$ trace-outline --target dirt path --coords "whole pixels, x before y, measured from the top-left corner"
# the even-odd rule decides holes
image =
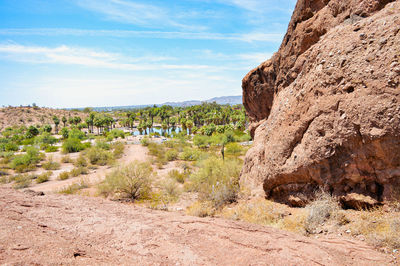
[[[108,166],[103,166],[90,173],[90,174],[61,181],[56,179],[56,178],[60,172],[71,170],[73,166],[68,164],[68,168],[65,167],[61,170],[54,172],[56,173],[50,181],[30,187],[33,191],[41,191],[46,193],[53,192],[57,191],[65,187],[77,182],[83,178],[88,182],[93,184],[98,182],[103,179],[106,175],[112,169]],[[147,152],[147,148],[140,145],[134,144],[130,144],[125,146],[125,151],[123,157],[119,159],[117,163],[122,165],[131,162],[135,160],[142,161],[146,161],[148,158]],[[74,154],[74,159],[79,154]],[[61,158],[55,157],[58,161]]]
[[[266,227],[221,219],[184,216],[178,213],[157,211],[96,198],[88,198],[77,196],[51,195],[38,196],[0,187],[0,263],[24,265],[29,264],[76,264],[83,265],[88,264],[161,265],[386,265],[390,263],[389,257],[376,251],[361,242],[338,239],[312,239]]]

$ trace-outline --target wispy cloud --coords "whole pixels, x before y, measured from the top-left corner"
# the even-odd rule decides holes
[[[112,20],[123,23],[137,25],[152,28],[161,28],[172,27],[182,29],[191,29],[204,30],[205,26],[195,25],[189,25],[180,20],[187,18],[184,13],[177,15],[166,7],[153,5],[136,1],[118,0],[79,0],[75,2],[81,7],[104,15],[106,19]],[[188,16],[193,14],[193,12],[188,12]]]
[[[159,70],[159,69],[170,70],[202,70],[217,71],[223,69],[223,67],[219,67],[207,65],[173,64],[158,63],[154,64],[148,62],[162,61],[171,58],[169,57],[149,57],[133,58],[117,54],[103,52],[91,49],[71,47],[63,45],[55,48],[32,46],[27,46],[16,44],[0,44],[0,54],[15,61],[33,63],[47,63],[60,64],[77,65],[89,67],[116,69],[132,71]]]
[[[92,30],[78,29],[56,28],[36,28],[32,29],[0,29],[0,35],[7,36],[64,36],[83,36],[102,37],[106,36],[124,38],[138,38],[161,39],[180,39],[203,40],[217,40],[230,41],[253,42],[281,42],[284,35],[283,33],[269,33],[253,32],[241,34],[239,33],[226,33],[194,32],[175,32],[153,31],[141,31],[119,30]]]
[[[273,4],[277,2],[274,0],[216,0],[218,1],[225,4],[235,6],[245,10],[257,13],[263,13],[271,11],[275,11],[292,12],[293,7],[297,1],[298,0],[281,0],[278,7],[276,4]]]

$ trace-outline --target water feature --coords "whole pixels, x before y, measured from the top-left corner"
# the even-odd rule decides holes
[[[173,132],[178,133],[182,131],[182,128],[180,127],[175,127],[174,130],[171,126],[168,130],[165,130],[166,133],[168,134],[175,133]],[[157,134],[162,135],[164,131],[164,130],[160,127],[152,127],[150,131],[150,133],[159,133]],[[137,136],[141,135],[139,131],[136,129],[135,128],[131,135]],[[149,131],[150,130],[146,129],[146,134],[143,130],[142,135],[149,135]],[[187,132],[188,134],[188,129]]]

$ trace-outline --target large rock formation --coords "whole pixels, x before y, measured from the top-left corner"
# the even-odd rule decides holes
[[[320,188],[340,197],[351,208],[354,202],[360,206],[360,197],[368,206],[392,199],[400,194],[400,2],[387,0],[299,0],[280,49],[272,58],[250,72],[243,80],[243,102],[251,123],[250,129],[254,139],[254,146],[247,154],[241,176],[241,184],[249,188],[255,194],[260,194],[278,201],[295,204],[312,198],[313,192]]]

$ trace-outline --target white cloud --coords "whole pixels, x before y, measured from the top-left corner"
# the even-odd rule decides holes
[[[149,61],[161,61],[170,58],[168,57],[152,57],[132,58],[125,56],[90,49],[70,47],[65,45],[53,48],[33,46],[25,46],[17,44],[0,44],[0,55],[2,54],[7,58],[20,62],[39,63],[47,63],[60,64],[77,65],[90,67],[125,70],[132,71],[157,70],[163,69],[166,70],[197,70],[218,71],[224,68],[206,65],[174,64],[157,63],[152,65]]]
[[[185,14],[179,14],[179,16],[174,15],[168,8],[147,4],[123,0],[78,0],[76,3],[81,7],[104,15],[108,19],[128,24],[132,24],[146,27],[157,28],[174,27],[182,29],[193,29],[204,30],[206,27],[193,25],[188,25],[182,22],[178,21],[178,18],[185,18]],[[193,11],[191,13],[187,15],[193,15]]]
[[[65,35],[70,36],[95,36],[93,37],[105,36],[125,38],[140,38],[163,39],[182,39],[205,40],[241,41],[242,42],[281,42],[285,33],[272,33],[252,32],[243,34],[237,33],[227,33],[223,34],[221,33],[199,32],[174,32],[152,31],[140,31],[118,30],[94,30],[72,29],[58,28],[60,29],[37,28],[39,29],[0,29],[0,35],[9,36],[24,36],[28,35],[43,36],[61,36]]]

